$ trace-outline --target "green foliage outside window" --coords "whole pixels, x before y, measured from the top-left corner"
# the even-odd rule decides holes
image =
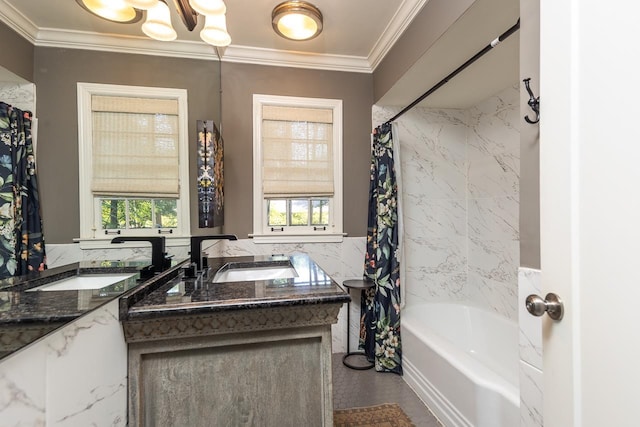
[[[101,211],[102,227],[106,230],[110,229],[177,228],[177,200],[173,199],[130,199],[124,198],[114,199],[101,199]]]
[[[329,199],[268,199],[268,226],[327,226],[329,223]]]

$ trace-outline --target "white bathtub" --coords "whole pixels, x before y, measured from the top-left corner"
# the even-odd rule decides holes
[[[520,426],[518,364],[518,328],[516,323],[496,314],[474,307],[458,304],[433,303],[407,307],[402,311],[401,322],[404,379],[447,427],[469,426],[482,427],[511,427]]]

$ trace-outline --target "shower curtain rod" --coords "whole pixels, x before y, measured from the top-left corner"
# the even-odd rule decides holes
[[[396,120],[438,89],[447,83],[451,79],[496,46],[518,30],[520,26],[520,19],[515,24],[468,60],[451,73],[398,113],[386,122],[387,124]]]

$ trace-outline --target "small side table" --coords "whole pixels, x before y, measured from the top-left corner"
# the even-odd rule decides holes
[[[343,364],[349,368],[357,370],[365,370],[373,368],[375,364],[373,363],[369,363],[365,365],[354,365],[349,363],[347,359],[351,356],[360,355],[365,355],[364,351],[358,351],[350,352],[350,336],[349,332],[350,322],[350,302],[347,305],[347,353],[342,357]],[[343,286],[347,288],[347,293],[352,289],[365,290],[374,287],[375,285],[374,281],[363,279],[355,279],[353,280],[347,280],[343,281]]]

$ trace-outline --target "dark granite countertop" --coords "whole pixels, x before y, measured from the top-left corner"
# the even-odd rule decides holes
[[[0,359],[88,312],[123,295],[143,283],[138,281],[140,270],[150,263],[142,261],[85,261],[54,268],[39,272],[35,272],[25,276],[8,278],[0,281]],[[84,274],[114,274],[131,275],[131,277],[98,289],[68,290],[36,290],[38,287],[61,280]]]
[[[209,275],[197,278],[185,278],[183,272],[172,280],[154,287],[144,286],[121,299],[121,319],[137,320],[168,316],[258,308],[329,303],[344,303],[350,301],[349,295],[305,253],[289,255],[228,257],[208,259]],[[213,283],[215,272],[221,269],[244,267],[259,267],[268,264],[287,265],[289,259],[299,277]]]

